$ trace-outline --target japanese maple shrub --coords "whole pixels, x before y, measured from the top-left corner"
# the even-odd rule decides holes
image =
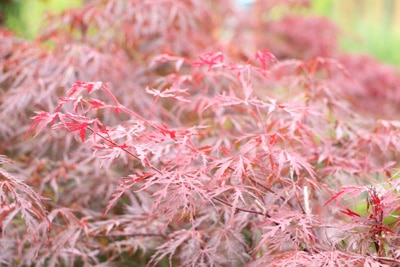
[[[318,37],[319,27],[315,27],[312,37],[296,44],[297,26],[331,24],[323,19],[284,15],[278,20],[264,20],[276,5],[304,5],[306,1],[280,1],[269,7],[260,0],[249,23],[230,27],[233,43],[227,46],[224,25],[231,25],[224,13],[236,14],[227,8],[229,1],[176,0],[158,1],[92,1],[82,9],[67,11],[59,17],[49,18],[52,22],[34,42],[23,41],[4,32],[2,36],[1,103],[1,153],[8,156],[0,158],[0,223],[2,236],[0,262],[4,265],[37,266],[123,264],[157,266],[393,266],[399,265],[398,173],[400,123],[395,119],[397,99],[383,102],[381,111],[373,100],[385,100],[389,97],[364,80],[366,74],[357,72],[356,58],[340,54],[335,49],[335,31],[331,27],[332,43]],[[370,59],[368,71],[375,74],[391,92],[397,93],[399,77],[394,70]],[[315,46],[299,57],[309,41]],[[258,35],[263,26],[267,29],[265,38]],[[278,50],[278,42],[285,44],[285,49]]]

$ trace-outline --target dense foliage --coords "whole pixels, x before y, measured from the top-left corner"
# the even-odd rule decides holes
[[[400,98],[400,77],[394,69],[366,56],[344,55],[335,49],[337,32],[333,24],[324,18],[304,17],[293,11],[307,7],[307,1],[257,1],[252,10],[240,12],[231,7],[230,1],[178,0],[135,1],[99,0],[51,18],[36,41],[24,41],[5,30],[1,30],[0,115],[0,205],[0,264],[14,266],[70,266],[112,264],[195,266],[393,266],[400,264],[399,241],[399,185],[397,170],[400,154],[400,122],[396,120]]]

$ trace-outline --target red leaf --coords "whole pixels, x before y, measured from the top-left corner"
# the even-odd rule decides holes
[[[24,139],[26,140],[30,133],[35,132],[36,132],[33,137],[35,138],[43,129],[46,126],[50,123],[53,124],[55,120],[59,117],[59,113],[51,114],[47,112],[38,112],[36,116],[33,117],[33,121],[30,126],[26,134]]]
[[[277,60],[275,56],[269,51],[265,50],[259,50],[261,51],[257,51],[255,57],[258,61],[259,60],[262,65],[263,68],[266,69],[268,61],[273,63],[277,62]]]
[[[352,186],[344,186],[346,187],[342,187],[341,191],[340,191],[332,196],[324,205],[325,206],[331,202],[335,200],[336,204],[343,199],[345,195],[350,194],[351,194],[351,197],[354,198],[361,194],[363,192],[367,190],[367,188],[366,187]]]
[[[68,97],[71,97],[79,95],[82,91],[86,91],[90,94],[93,91],[99,90],[101,88],[105,86],[102,82],[85,82],[77,81],[79,82],[75,82],[73,86],[70,89],[68,95]]]
[[[98,100],[91,100],[87,102],[92,105],[92,108],[101,108],[105,106],[106,105],[102,102]]]
[[[359,213],[354,212],[351,210],[347,208],[345,210],[341,210],[341,212],[348,215],[352,217],[361,217],[361,215],[357,214]]]
[[[222,64],[224,57],[222,53],[223,52],[217,52],[215,53],[208,53],[204,55],[199,58],[201,60],[198,62],[196,62],[192,65],[195,66],[199,67],[208,66],[209,71],[215,66]]]

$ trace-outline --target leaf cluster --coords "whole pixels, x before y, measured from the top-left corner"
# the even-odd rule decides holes
[[[398,174],[400,123],[394,119],[397,113],[400,78],[394,69],[365,56],[342,55],[336,48],[336,29],[327,19],[303,17],[291,12],[295,9],[303,8],[307,1],[256,1],[251,17],[241,22],[239,12],[228,8],[230,1],[177,0],[147,1],[108,1],[91,1],[83,9],[70,10],[53,18],[33,43],[19,39],[1,30],[0,102],[0,159],[0,196],[1,264],[23,266],[94,265],[145,262],[149,266],[167,265],[174,266],[395,266],[399,264],[398,238],[400,226],[397,219],[399,207]],[[233,23],[227,15],[240,21]]]

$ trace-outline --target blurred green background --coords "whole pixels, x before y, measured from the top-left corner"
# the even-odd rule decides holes
[[[353,52],[367,53],[371,54],[376,58],[382,61],[398,65],[400,64],[400,53],[398,52],[400,45],[400,0],[312,0],[312,11],[317,14],[324,15],[332,19],[339,27],[341,31],[340,36],[340,44],[342,49],[346,51]]]
[[[60,13],[68,8],[78,7],[82,5],[82,0],[0,0],[0,11],[2,14],[4,25],[14,31],[20,36],[31,39],[36,35],[42,24],[41,18],[46,12],[55,13]]]
[[[400,53],[397,51],[400,46],[400,0],[312,0],[312,7],[310,13],[322,15],[329,17],[338,25],[341,31],[340,45],[344,51],[365,53],[369,53],[378,59],[388,63],[400,65]],[[84,0],[0,0],[0,10],[3,14],[4,24],[18,33],[21,37],[33,38],[41,26],[41,17],[46,12],[59,13],[66,9],[81,6]],[[247,1],[246,4],[251,4],[251,1]]]

